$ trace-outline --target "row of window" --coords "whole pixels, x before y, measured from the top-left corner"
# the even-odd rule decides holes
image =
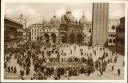
[[[115,43],[115,39],[109,39],[109,43]]]
[[[30,32],[34,33],[35,31],[35,33],[39,31],[42,32],[43,30],[32,29],[32,31]],[[48,29],[44,31],[46,32],[50,31],[48,30]],[[52,30],[52,32],[55,32],[57,30]]]
[[[38,38],[34,37],[31,37],[32,40],[36,40]]]
[[[35,29],[34,31],[32,28],[32,33],[30,34],[35,35],[39,34],[38,33],[38,30]]]
[[[116,34],[109,34],[109,37],[116,37]]]

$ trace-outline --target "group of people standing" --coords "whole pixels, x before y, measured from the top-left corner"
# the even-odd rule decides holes
[[[20,67],[19,74],[24,81],[25,77],[24,79],[25,74],[31,78],[31,80],[36,79],[41,80],[45,80],[49,78],[47,77],[52,77],[56,80],[62,79],[61,78],[61,76],[67,76],[65,77],[75,76],[86,73],[89,75],[94,72],[98,70],[101,74],[102,77],[103,73],[106,69],[108,64],[113,62],[113,58],[115,64],[117,61],[117,56],[114,58],[108,56],[110,56],[105,50],[105,48],[103,48],[97,49],[104,52],[103,53],[101,57],[97,56],[98,52],[97,51],[94,47],[88,47],[88,50],[93,50],[91,51],[93,52],[89,53],[82,48],[81,47],[81,46],[65,44],[46,44],[36,45],[36,43],[26,42],[27,43],[17,45],[17,48],[8,48],[5,54],[10,56],[5,56],[5,68],[7,68],[7,72],[12,72],[17,73],[17,67],[12,67],[6,63],[9,63],[13,56],[16,61],[17,61],[18,67]],[[73,54],[73,51],[79,51],[80,55],[76,57],[75,55],[70,57],[70,53],[71,55]],[[63,50],[65,49],[69,49],[70,51],[71,52],[68,54]],[[99,57],[95,61],[93,55]],[[35,73],[31,76],[29,76],[31,73]],[[114,66],[113,65],[112,70],[114,70]],[[118,73],[120,73],[120,70],[118,70]],[[112,53],[112,57],[114,54],[115,53]],[[78,49],[80,50],[75,50]],[[54,57],[52,56],[55,55]],[[76,65],[78,66],[73,66]],[[72,47],[74,48],[71,48]]]

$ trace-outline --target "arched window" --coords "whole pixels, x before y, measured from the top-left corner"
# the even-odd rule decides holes
[[[56,34],[54,33],[52,33],[51,36],[53,43],[57,42],[56,41]]]
[[[67,41],[67,34],[62,32],[58,35],[60,35],[62,43],[66,43]]]
[[[110,38],[109,43],[112,43],[112,39],[111,40]]]
[[[115,39],[113,39],[113,43],[115,43]]]
[[[115,28],[114,24],[112,27],[112,30],[116,29]]]
[[[74,42],[75,36],[73,32],[71,35],[70,33],[70,43],[73,44]]]
[[[109,37],[111,37],[111,34],[109,34]]]
[[[49,36],[46,32],[44,35],[46,42],[47,43],[49,43]]]
[[[83,38],[82,35],[83,34],[78,34],[77,37],[77,43],[82,43],[83,41],[83,39],[81,38]]]
[[[111,36],[112,38],[112,33]]]

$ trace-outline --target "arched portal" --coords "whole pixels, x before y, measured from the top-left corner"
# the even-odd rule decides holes
[[[46,32],[44,35],[46,42],[47,43],[49,43],[49,36]]]
[[[73,32],[70,36],[70,43],[73,44],[74,42],[75,36]]]
[[[77,43],[81,44],[83,41],[83,39],[82,34],[78,34],[77,37]]]
[[[51,34],[51,38],[54,44],[55,42],[56,44],[56,34],[54,33]]]
[[[67,43],[67,34],[65,33],[60,33],[61,42],[63,43]]]
[[[110,38],[109,43],[112,43],[112,39],[111,40]]]

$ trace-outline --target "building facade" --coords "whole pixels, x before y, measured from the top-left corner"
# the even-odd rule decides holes
[[[14,45],[17,41],[17,43],[23,40],[23,33],[22,28],[23,30],[23,25],[20,23],[16,21],[6,17],[4,19],[4,38],[5,46]]]
[[[125,17],[121,17],[123,18],[120,18],[120,24],[117,26],[116,31],[116,44],[117,52],[124,54],[125,50]]]
[[[108,46],[115,46],[116,44],[116,29],[119,24],[120,24],[120,20],[118,19],[110,19],[109,22],[108,37]]]
[[[19,18],[16,20],[23,25],[23,29],[26,29],[26,19],[22,17],[24,16],[21,14]]]
[[[92,23],[92,29],[93,31],[92,36],[93,34],[92,39],[92,45],[95,46],[105,46],[107,43],[108,25],[109,19],[108,12],[109,8],[108,3],[94,3],[93,6],[93,13],[92,18],[93,22]]]
[[[52,42],[50,43],[57,43],[58,41],[57,42],[58,38],[57,40],[59,34],[58,31],[59,30],[55,28],[57,27],[53,27],[49,25],[51,24],[33,24],[30,26],[31,30],[31,40],[34,41],[40,41],[48,43]]]
[[[23,38],[26,42],[28,39],[28,35],[26,23],[26,19],[24,18],[22,14],[21,14],[19,18],[16,20],[23,25]]]
[[[59,30],[60,42],[64,43],[68,43],[72,44],[77,43],[83,43],[83,38],[84,40],[83,35],[84,37],[83,30],[83,29],[85,25],[84,21],[85,23],[85,17],[83,16],[84,17],[80,19],[78,23],[70,11],[66,11],[66,13],[61,17],[61,21]]]
[[[49,22],[46,22],[44,19],[43,23],[37,24],[33,24],[30,26],[31,30],[31,40],[33,41],[37,41],[38,39],[38,38],[42,40],[44,42],[58,43],[62,43],[79,44],[89,44],[91,37],[91,30],[92,32],[91,22],[89,22],[87,21],[85,15],[84,17],[84,13],[83,15],[79,20],[75,19],[75,18],[72,14],[70,10],[67,10],[64,15],[62,15],[61,19],[58,19],[55,14],[50,20]]]

